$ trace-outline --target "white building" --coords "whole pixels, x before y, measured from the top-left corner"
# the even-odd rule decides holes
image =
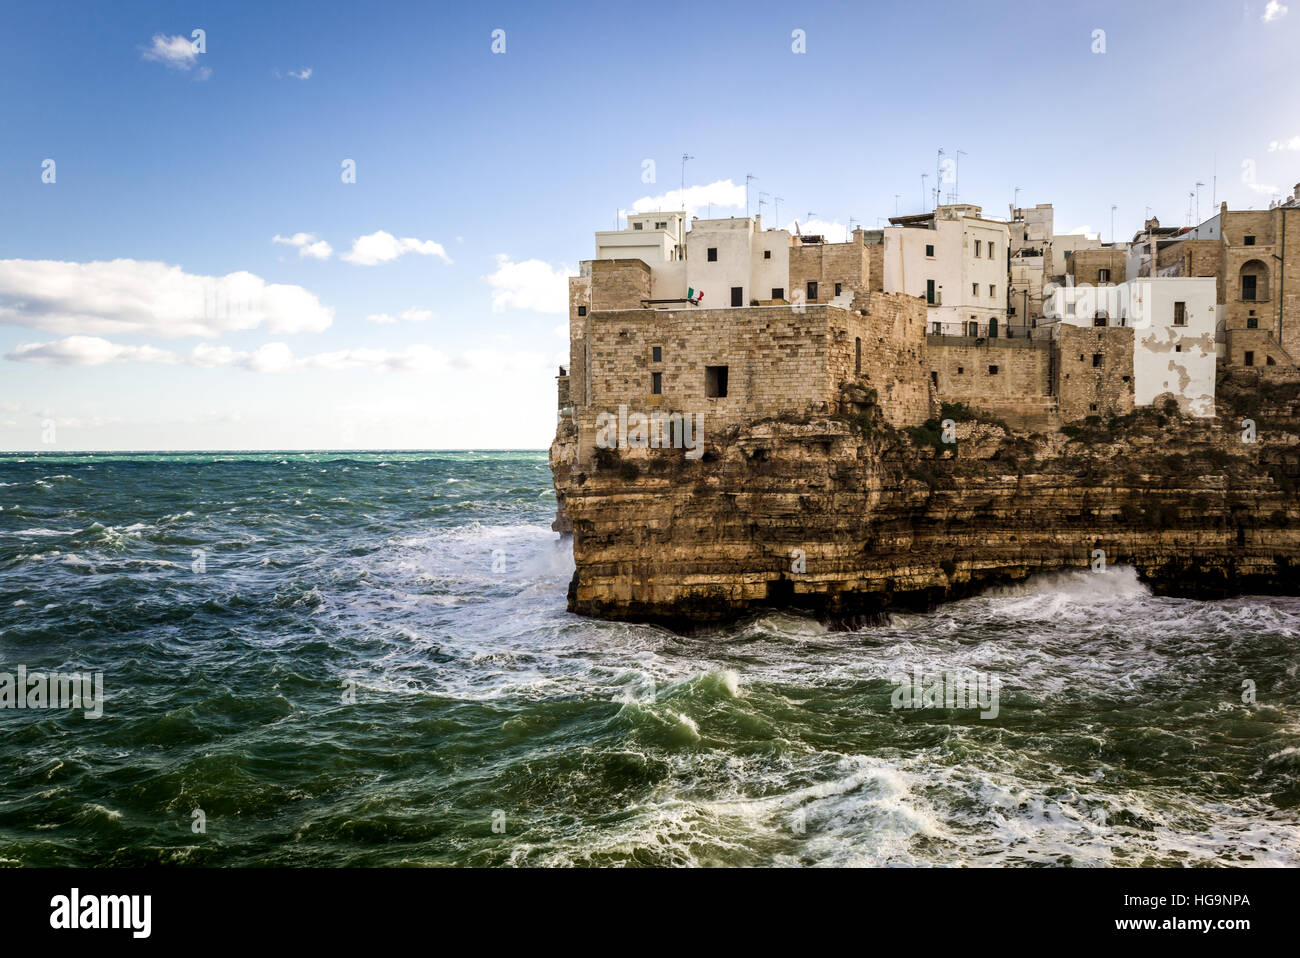
[[[710,219],[692,218],[686,231],[686,218],[683,212],[630,214],[627,229],[596,232],[596,259],[640,259],[651,267],[651,300],[665,303],[686,300],[692,290],[702,307],[749,306],[751,302],[787,298],[791,293],[789,287],[791,234],[785,229],[762,229],[760,216]]]
[[[968,336],[1006,336],[1009,230],[1006,222],[982,218],[980,206],[961,204],[940,206],[932,213],[891,218],[891,226],[884,229],[884,291],[923,297],[927,303],[931,333]]]
[[[1134,329],[1133,385],[1135,406],[1151,405],[1164,394],[1174,395],[1183,414],[1201,417],[1214,416],[1216,361],[1215,331],[1217,322],[1216,281],[1213,277],[1143,278],[1108,287],[1077,286],[1053,287],[1044,305],[1048,318],[1076,326],[1128,326]]]

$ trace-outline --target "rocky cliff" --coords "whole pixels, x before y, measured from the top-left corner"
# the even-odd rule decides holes
[[[760,605],[808,608],[836,625],[869,621],[894,608],[922,608],[994,585],[1060,569],[1129,563],[1158,592],[1206,598],[1241,593],[1300,593],[1300,384],[1262,381],[1241,372],[1219,378],[1217,418],[1196,420],[1152,408],[1104,421],[1095,417],[1050,435],[1021,435],[959,407],[944,407],[957,426],[945,438],[938,419],[911,430],[893,430],[872,409],[854,416],[814,415],[749,422],[707,439],[703,458],[688,460],[679,449],[578,450],[573,428],[562,424],[550,453],[560,511],[557,528],[572,531],[576,568],[568,599],[571,611],[605,618],[655,621],[675,628],[733,618]],[[1246,440],[1242,419],[1254,420],[1254,442]]]

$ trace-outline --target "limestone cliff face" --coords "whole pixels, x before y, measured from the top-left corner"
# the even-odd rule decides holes
[[[956,444],[945,444],[934,429],[896,431],[869,415],[750,422],[708,439],[703,459],[685,459],[681,450],[623,449],[582,453],[571,427],[562,426],[550,453],[561,514],[557,528],[572,529],[576,570],[568,598],[571,611],[606,618],[654,621],[675,627],[733,618],[762,605],[807,608],[836,623],[870,619],[892,608],[918,608],[1039,573],[1096,564],[1130,564],[1158,592],[1207,597],[1241,593],[1300,593],[1300,426],[1296,398],[1300,386],[1222,380],[1218,419],[1195,421],[1147,409],[1105,422],[1094,420],[1046,437],[1014,435],[1000,425],[969,419],[956,425]],[[1244,416],[1256,422],[1256,442],[1242,442]]]

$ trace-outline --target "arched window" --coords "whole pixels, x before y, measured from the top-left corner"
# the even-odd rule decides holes
[[[1269,300],[1269,279],[1268,268],[1262,260],[1253,259],[1243,264],[1239,272],[1240,299],[1249,302],[1259,302]]]

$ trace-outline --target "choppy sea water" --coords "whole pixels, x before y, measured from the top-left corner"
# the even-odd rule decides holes
[[[550,526],[555,503],[544,453],[466,453],[0,456],[0,670],[102,670],[106,697],[102,719],[64,710],[0,710],[0,865],[1267,865],[1300,863],[1300,600],[1250,597],[1214,603],[1153,597],[1127,569],[1050,577],[854,633],[832,632],[806,617],[775,612],[685,638],[654,627],[587,620],[564,611],[573,558]],[[916,671],[994,676],[1001,684],[997,718],[964,709],[893,709],[896,675]],[[1257,701],[1241,700],[1248,679]]]

